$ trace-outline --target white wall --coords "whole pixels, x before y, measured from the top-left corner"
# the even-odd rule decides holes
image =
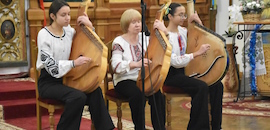
[[[221,35],[225,33],[225,31],[227,31],[228,16],[228,12],[229,0],[217,0],[217,8],[216,23],[216,32]]]
[[[225,33],[226,30],[227,32],[228,16],[229,18],[228,14],[229,0],[217,0],[217,7],[216,24],[216,32],[221,35]],[[243,65],[241,60],[242,56],[241,55],[241,51],[243,47],[243,40],[236,40],[236,46],[238,46],[238,54],[236,56],[237,63],[239,64],[240,70],[242,73],[243,69]],[[240,4],[239,0],[233,0],[233,4],[238,5]],[[228,40],[227,43],[230,43]],[[242,19],[239,20],[242,21]],[[241,30],[241,27],[240,28]]]

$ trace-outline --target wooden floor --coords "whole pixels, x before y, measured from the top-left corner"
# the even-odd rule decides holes
[[[227,115],[223,115],[223,119],[222,126],[223,130],[270,130],[270,118],[262,117],[243,116]],[[173,104],[172,111],[172,126],[173,130],[186,130],[189,119],[189,115],[190,111],[181,107],[181,104],[184,102],[190,101],[190,98],[173,98],[172,103]],[[122,113],[123,119],[126,119],[131,120],[131,116],[130,111],[128,104],[124,104],[122,105],[123,115]],[[145,117],[146,125],[152,126],[151,125],[150,112],[150,108],[148,104],[147,103],[145,110]],[[111,102],[110,103],[109,111],[111,115],[116,116],[116,107],[115,103]]]

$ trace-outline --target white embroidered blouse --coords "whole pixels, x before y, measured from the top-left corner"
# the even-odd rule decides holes
[[[179,26],[178,27],[178,33],[170,32],[169,33],[169,41],[172,46],[171,62],[171,66],[173,66],[175,68],[182,68],[186,66],[193,58],[193,53],[189,54],[186,54],[187,40],[187,29],[183,27]],[[180,39],[182,40],[179,40]]]
[[[73,65],[71,60],[69,60],[69,58],[71,50],[72,40],[76,30],[69,25],[68,26],[63,28],[63,33],[62,37],[56,36],[45,27],[39,31],[37,39],[38,49],[38,55],[36,65],[36,69],[39,70],[45,68],[50,75],[56,78],[60,78],[63,76],[72,69]]]
[[[136,45],[132,45],[127,42],[122,36],[119,36],[115,38],[112,44],[112,53],[111,62],[112,68],[114,72],[114,85],[118,85],[116,84],[121,81],[131,79],[129,80],[137,81],[138,73],[140,69],[141,68],[135,68],[131,70],[130,69],[129,64],[131,61],[135,61],[136,62],[141,60],[143,56],[141,56],[142,48],[142,43],[141,45],[142,37],[141,33],[139,33],[139,43]],[[149,43],[149,37],[144,35],[144,53]]]

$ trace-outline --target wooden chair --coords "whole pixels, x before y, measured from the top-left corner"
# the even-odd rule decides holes
[[[190,97],[190,95],[186,93],[180,88],[169,86],[164,85],[162,89],[163,89],[163,94],[165,95],[166,99],[166,118],[167,130],[171,130],[172,129],[171,126],[171,101],[172,97]]]
[[[44,99],[39,97],[38,86],[37,84],[39,75],[39,71],[36,70],[36,66],[37,54],[38,51],[35,40],[32,40],[31,42],[32,46],[31,51],[31,57],[32,61],[34,64],[34,74],[35,78],[36,96],[36,107],[37,125],[37,130],[41,130],[42,128],[41,117],[42,119],[42,108],[43,108],[47,109],[49,114],[49,118],[50,130],[54,130],[54,125],[55,127],[54,120],[54,113],[56,109],[63,109],[64,107],[63,103],[59,101],[55,100],[48,99]]]
[[[172,129],[171,126],[171,108],[172,110],[171,105],[172,107],[171,102],[172,97],[190,97],[191,99],[191,96],[183,90],[180,88],[169,86],[164,85],[162,89],[163,89],[163,94],[165,95],[166,99],[166,118],[167,130],[171,130]],[[209,116],[209,123],[211,123],[211,118],[210,114],[211,108],[210,102],[208,102]]]
[[[111,66],[110,61],[112,54],[112,41],[111,41],[106,44],[108,48],[108,72],[105,77],[104,80],[104,89],[105,97],[107,108],[109,107],[109,100],[115,102],[117,106],[117,116],[118,120],[117,125],[118,130],[122,130],[122,120],[121,122],[122,116],[122,108],[121,110],[122,103],[128,103],[128,98],[122,96],[116,92],[114,88],[110,89],[109,88],[109,83],[112,83],[113,81],[113,71]]]

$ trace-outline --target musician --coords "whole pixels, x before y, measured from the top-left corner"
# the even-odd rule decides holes
[[[142,51],[145,52],[149,41],[149,37],[144,34],[140,33],[142,28],[141,18],[141,14],[136,10],[132,9],[127,9],[122,15],[120,20],[120,24],[122,31],[124,34],[115,38],[112,44],[112,56],[111,61],[112,67],[114,71],[114,82],[115,90],[120,94],[124,96],[129,98],[129,104],[131,111],[132,116],[132,120],[135,126],[135,130],[140,130],[145,129],[145,122],[143,122],[144,117],[143,115],[145,104],[144,93],[136,86],[136,82],[138,75],[138,73],[142,65],[142,60],[144,60],[144,66],[147,66],[153,62],[148,59],[143,57],[141,54]],[[151,118],[152,124],[154,129],[159,130],[165,130],[165,102],[164,95],[159,91],[154,94],[148,97],[149,101],[148,101],[151,108]],[[158,20],[155,20],[153,28],[163,29],[167,30],[164,24]],[[144,37],[144,47],[142,47],[142,37]]]
[[[182,26],[187,17],[185,13],[185,7],[180,4],[176,3],[171,3],[164,18],[164,19],[169,21],[167,28],[169,32],[169,41],[172,45],[171,64],[167,77],[164,83],[165,85],[182,88],[186,92],[192,97],[191,106],[192,104],[189,123],[187,129],[190,130],[210,130],[209,125],[208,102],[208,92],[210,96],[211,112],[211,120],[212,130],[221,130],[222,110],[223,85],[220,81],[216,85],[208,87],[206,83],[200,80],[186,76],[184,73],[184,68],[190,61],[206,52],[206,51],[210,49],[210,45],[206,44],[202,45],[199,50],[195,52],[190,54],[186,54],[187,40],[187,29]],[[188,21],[195,21],[202,25],[201,21],[196,12],[195,14],[190,17]],[[189,34],[189,37],[192,37],[192,34]],[[197,66],[200,67],[200,65]]]
[[[57,130],[80,130],[80,125],[82,113],[85,105],[89,105],[89,110],[91,114],[91,118],[94,125],[97,130],[110,130],[114,128],[111,118],[105,106],[105,105],[101,89],[99,87],[92,92],[87,94],[80,91],[76,89],[63,85],[62,77],[73,68],[80,66],[87,63],[91,62],[91,58],[82,56],[77,58],[76,60],[69,60],[71,50],[72,40],[76,30],[69,25],[70,19],[70,7],[65,1],[61,0],[54,0],[51,5],[49,9],[50,25],[43,28],[39,31],[37,39],[38,49],[37,69],[41,71],[41,73],[38,81],[38,85],[39,93],[41,98],[46,98],[58,100],[64,102],[64,110],[62,114],[59,122],[57,126]],[[87,15],[78,17],[77,22],[79,24],[83,24],[91,28],[93,28],[92,24]]]

